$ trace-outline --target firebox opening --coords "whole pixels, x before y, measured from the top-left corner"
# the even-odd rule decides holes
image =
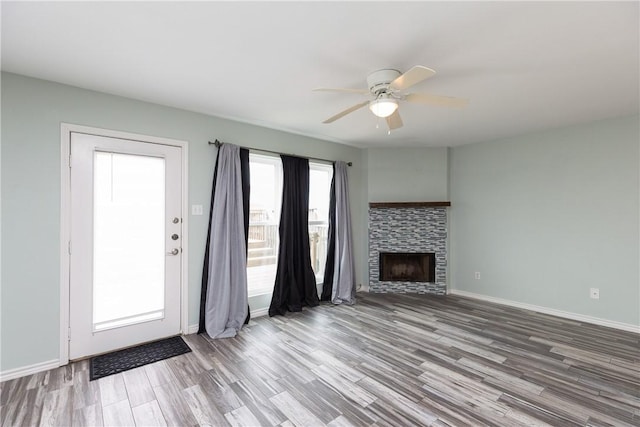
[[[381,252],[379,255],[379,280],[384,281],[426,282],[435,282],[435,253],[397,253]]]

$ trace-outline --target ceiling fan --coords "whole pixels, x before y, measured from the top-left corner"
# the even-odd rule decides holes
[[[404,101],[421,104],[448,107],[464,107],[469,103],[466,99],[422,93],[404,93],[405,90],[435,75],[435,71],[424,66],[416,65],[403,74],[399,70],[389,69],[384,69],[372,72],[367,78],[368,89],[328,88],[318,88],[313,91],[322,91],[352,93],[370,95],[373,99],[359,103],[327,119],[322,123],[329,124],[367,105],[375,116],[385,118],[390,130],[402,127],[403,123],[398,110],[399,102]]]

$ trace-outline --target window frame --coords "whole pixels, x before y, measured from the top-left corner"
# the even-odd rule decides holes
[[[331,181],[333,177],[334,169],[333,163],[309,160],[310,183],[309,196],[309,200],[311,200],[311,171],[315,170],[316,171],[326,172],[328,175],[328,203],[330,204]],[[329,213],[330,206],[327,205],[327,216],[326,221],[316,220],[308,220],[308,226],[319,226],[326,225],[327,229],[327,239],[325,245],[328,249],[328,242],[329,238],[328,234],[330,211]],[[316,285],[322,284],[324,280],[324,268],[322,272],[316,272],[314,268],[314,274],[316,281]],[[311,255],[311,246],[312,242],[310,240],[310,257]],[[312,263],[315,260],[311,259]]]
[[[251,172],[251,163],[257,163],[274,166],[275,174],[275,186],[276,190],[273,195],[274,209],[274,216],[273,223],[276,227],[276,246],[272,249],[275,251],[276,263],[276,270],[277,266],[279,249],[280,244],[278,231],[279,227],[282,204],[283,174],[282,160],[279,156],[250,152],[249,155],[249,167]],[[272,295],[274,283],[266,284],[259,287],[251,287],[248,281],[247,286],[248,297],[252,298],[267,294]],[[247,274],[252,267],[247,266]],[[251,209],[251,199],[248,207]],[[247,262],[250,260],[247,256]],[[250,221],[249,226],[252,226]]]

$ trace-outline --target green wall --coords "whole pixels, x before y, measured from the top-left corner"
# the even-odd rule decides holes
[[[491,142],[451,148],[450,173],[452,203],[450,267],[454,289],[640,326],[639,231],[639,122],[637,116],[598,122]],[[600,300],[590,299],[588,290],[592,288],[600,288]],[[481,272],[481,280],[474,280],[474,272]]]
[[[421,148],[375,148],[367,149],[367,171],[368,201],[375,202],[439,201],[448,201],[447,147],[433,148]]]
[[[59,284],[60,172],[60,122],[64,122],[189,141],[189,204],[202,204],[208,209],[216,150],[206,142],[215,138],[240,145],[314,157],[354,162],[350,175],[351,207],[354,220],[354,241],[363,241],[366,233],[362,150],[347,146],[190,112],[2,72],[1,90],[2,126],[1,188],[2,192],[1,333],[0,371],[57,359],[59,355]],[[202,264],[208,217],[204,215],[189,217],[189,324],[197,324]],[[366,266],[364,246],[356,244],[357,280],[361,284]]]

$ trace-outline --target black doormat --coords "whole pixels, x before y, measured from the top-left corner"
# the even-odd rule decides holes
[[[90,363],[90,381],[132,369],[192,351],[180,336],[173,337],[106,354],[91,358]]]

